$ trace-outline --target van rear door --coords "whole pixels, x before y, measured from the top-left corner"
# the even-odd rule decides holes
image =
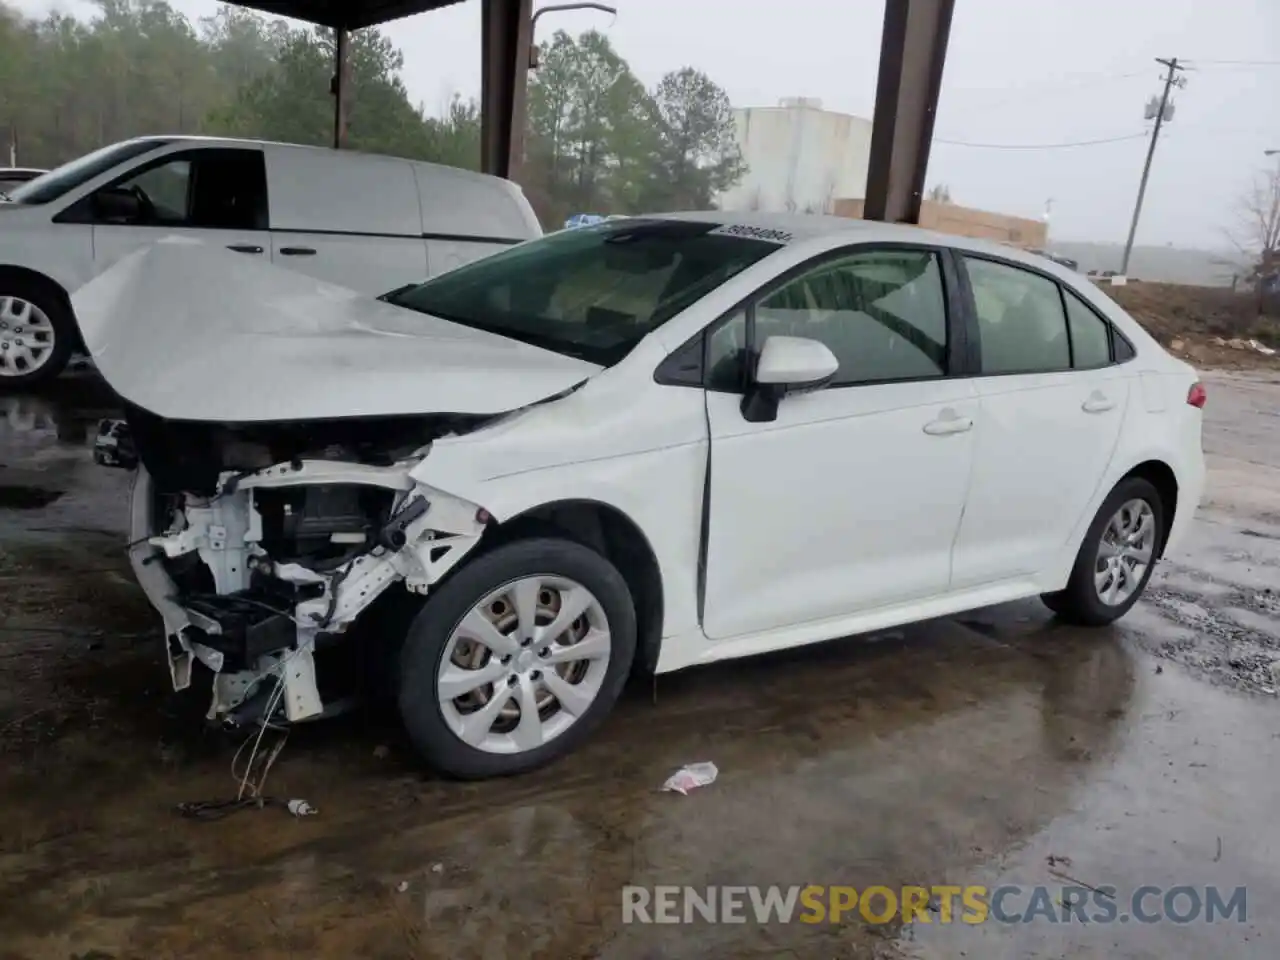
[[[403,284],[421,282],[429,274],[412,163],[400,159],[302,147],[271,145],[266,148],[268,181],[271,192],[271,239],[272,263],[375,296]]]

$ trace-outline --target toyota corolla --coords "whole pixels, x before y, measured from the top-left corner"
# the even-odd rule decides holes
[[[213,671],[211,718],[299,722],[334,712],[355,691],[394,700],[423,759],[452,776],[474,778],[527,771],[571,750],[605,719],[632,670],[667,671],[825,640],[1035,595],[1067,620],[1101,626],[1135,604],[1159,559],[1188,525],[1202,492],[1201,383],[1090,281],[1039,256],[911,228],[832,218],[714,213],[619,220],[557,233],[376,299],[190,243],[165,241],[132,255],[78,293],[75,308],[97,367],[127,403],[124,421],[103,424],[98,459],[137,469],[130,552],[138,579],[163,620],[174,686],[188,686],[196,662]]]

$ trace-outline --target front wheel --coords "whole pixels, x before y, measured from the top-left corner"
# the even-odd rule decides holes
[[[0,390],[28,388],[53,380],[63,370],[71,353],[74,323],[69,308],[51,292],[40,285],[21,278],[0,279]]]
[[[398,698],[401,715],[412,741],[428,763],[442,772],[465,780],[526,772],[570,752],[592,732],[614,705],[627,678],[637,641],[633,599],[623,577],[605,557],[588,547],[562,539],[538,538],[509,543],[483,554],[456,572],[428,599],[410,627],[401,654]]]
[[[1131,477],[1118,484],[1104,502],[1084,538],[1067,585],[1062,591],[1042,595],[1042,600],[1064,620],[1084,625],[1097,626],[1108,624],[1121,617],[1137,602],[1154,569],[1164,537],[1164,507],[1159,493],[1149,481],[1140,477]]]

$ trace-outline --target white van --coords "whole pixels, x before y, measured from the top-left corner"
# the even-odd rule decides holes
[[[129,252],[170,234],[188,236],[373,295],[425,279],[543,232],[519,186],[499,178],[450,167],[383,156],[269,142],[173,136],[139,138],[110,145],[64,165],[12,191],[0,205],[0,389],[34,385],[57,376],[81,341],[68,295]]]

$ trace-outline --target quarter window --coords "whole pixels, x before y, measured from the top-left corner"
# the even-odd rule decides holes
[[[937,255],[928,251],[895,249],[861,252],[825,262],[797,277],[761,301],[755,308],[754,343],[758,349],[772,335],[804,337],[822,341],[840,362],[833,386],[939,377],[947,373],[947,324],[944,292]]]
[[[1107,366],[1111,361],[1111,332],[1108,324],[1074,294],[1064,287],[1063,291],[1073,353],[1073,367],[1077,369],[1087,369]]]
[[[965,261],[974,297],[981,348],[982,372],[988,374],[1056,372],[1071,369],[1071,351],[1066,319],[1057,283],[1037,274],[998,262],[966,257]]]

